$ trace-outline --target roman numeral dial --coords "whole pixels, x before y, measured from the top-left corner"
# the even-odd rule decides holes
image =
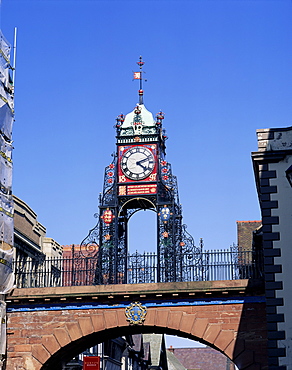
[[[137,181],[142,180],[148,177],[154,169],[155,163],[154,157],[152,153],[148,148],[141,146],[137,146],[129,149],[124,153],[121,159],[121,167],[122,171],[126,177],[132,180],[136,180]]]

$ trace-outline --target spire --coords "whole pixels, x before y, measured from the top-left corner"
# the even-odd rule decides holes
[[[143,103],[143,93],[144,93],[142,88],[143,74],[142,68],[145,63],[144,62],[142,59],[142,56],[140,56],[139,61],[136,63],[139,65],[140,71],[138,72],[134,72],[134,79],[139,79],[140,81],[140,87],[138,92],[139,94],[139,105],[142,105]]]

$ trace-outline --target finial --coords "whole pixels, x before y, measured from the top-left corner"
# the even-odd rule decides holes
[[[139,65],[140,69],[140,71],[145,63],[144,61],[143,63],[142,56],[140,56],[139,59],[140,60],[136,63]]]
[[[157,113],[156,118],[156,123],[157,125],[161,125],[162,124],[162,120],[164,119],[165,114],[161,111]]]
[[[121,114],[117,116],[116,121],[116,127],[119,128],[120,128],[123,123],[125,119],[125,116],[122,114]]]
[[[143,79],[142,72],[143,74],[142,68],[145,63],[142,59],[142,55],[141,57],[140,55],[139,60],[137,63],[139,65],[140,69],[140,71],[138,72],[134,72],[134,79],[139,79],[140,81],[140,88],[138,92],[139,94],[139,105],[143,104],[143,92],[144,94],[142,87],[142,83]]]

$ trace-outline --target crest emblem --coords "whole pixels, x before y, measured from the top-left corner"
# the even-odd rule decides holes
[[[113,220],[114,216],[115,217],[112,211],[108,208],[107,207],[107,211],[106,209],[101,217],[103,220],[105,224],[110,224]]]
[[[171,214],[170,209],[168,207],[164,206],[164,208],[162,208],[160,212],[160,216],[162,221],[165,222],[169,221]]]
[[[129,323],[133,325],[142,324],[145,319],[147,311],[145,306],[142,306],[140,302],[132,302],[125,310],[125,314]]]

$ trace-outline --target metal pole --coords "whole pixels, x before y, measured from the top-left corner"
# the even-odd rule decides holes
[[[160,256],[160,252],[161,254],[160,247],[160,216],[158,215],[159,211],[159,209],[157,206],[157,262],[156,260],[157,266],[157,281],[158,283],[161,282],[161,273]]]
[[[14,31],[14,36],[13,53],[13,60],[12,71],[13,69],[12,75],[12,79],[13,87],[15,87],[15,76],[16,60],[16,47],[17,33],[17,29],[15,26]]]
[[[124,246],[125,260],[124,269],[125,267],[124,276],[125,274],[124,283],[128,283],[128,259],[130,254],[128,244],[128,226],[129,228],[128,221],[129,221],[128,218],[125,218],[124,221],[125,229],[124,233],[125,232]]]

